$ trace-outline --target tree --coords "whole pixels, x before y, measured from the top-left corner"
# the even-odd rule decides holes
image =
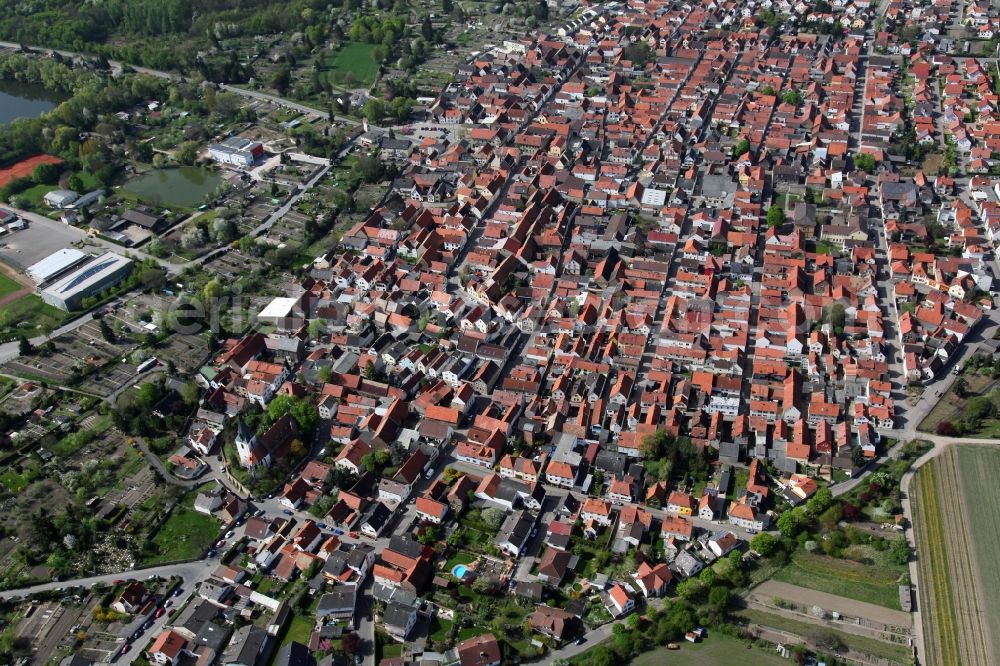
[[[302,433],[312,433],[319,420],[318,409],[314,403],[306,399],[288,395],[278,395],[268,404],[267,413],[267,418],[270,423],[274,423],[286,414],[290,415]]]
[[[378,449],[364,456],[361,461],[366,470],[374,474],[380,474],[382,469],[390,462],[390,453],[385,449]]]
[[[110,343],[114,343],[116,339],[115,333],[105,319],[102,316],[98,321],[100,332],[105,341]]]
[[[889,551],[889,555],[893,562],[899,565],[905,565],[909,561],[910,555],[910,548],[905,538],[899,538],[893,542],[892,546]]]
[[[186,404],[190,405],[194,405],[198,403],[200,392],[198,386],[194,381],[188,381],[181,386],[179,393]]]
[[[783,103],[794,106],[798,106],[802,101],[802,97],[800,93],[794,90],[791,90],[784,93],[782,97]]]
[[[19,354],[22,356],[29,356],[33,354],[35,350],[33,346],[29,340],[22,334],[19,338],[18,345]]]
[[[855,167],[869,174],[873,172],[875,168],[875,157],[866,153],[862,153],[854,156],[853,158]]]
[[[953,386],[954,391],[959,398],[966,398],[968,395],[968,384],[964,377],[959,376],[956,380]]]
[[[220,297],[225,293],[225,289],[218,278],[213,278],[207,282],[203,288],[203,297],[206,307],[214,300]]]
[[[291,71],[290,67],[285,66],[276,71],[272,77],[271,82],[272,87],[281,95],[284,96],[288,91],[291,81]]]
[[[750,544],[752,550],[764,557],[768,557],[776,551],[780,544],[777,538],[766,532],[761,532],[753,537]]]
[[[197,159],[199,144],[194,141],[184,141],[179,147],[175,155],[178,162],[187,165],[193,165]]]
[[[786,218],[784,210],[780,205],[772,205],[768,210],[766,218],[768,226],[772,228],[782,226],[785,222]]]
[[[32,172],[32,179],[38,183],[50,185],[56,183],[59,178],[59,169],[55,164],[43,163],[37,165]]]
[[[472,585],[474,591],[480,594],[487,594],[493,592],[495,585],[495,581],[491,578],[487,576],[479,576],[474,581]]]
[[[549,17],[549,10],[547,0],[537,0],[533,13],[534,18],[540,21],[547,21]]]
[[[802,525],[802,513],[798,508],[783,512],[779,517],[776,522],[779,531],[782,536],[789,538],[793,538],[800,532]]]
[[[363,378],[370,380],[374,380],[378,374],[373,362],[370,359],[366,364],[362,372]]]
[[[489,507],[482,512],[481,516],[484,523],[490,528],[494,530],[498,530],[502,524],[506,516],[505,512],[500,509],[493,507]]]
[[[421,25],[421,34],[426,41],[430,42],[434,42],[434,29],[429,16],[425,15]]]
[[[862,466],[866,463],[863,451],[860,446],[855,446],[852,450],[851,458],[853,466],[857,468]]]
[[[832,326],[835,332],[838,336],[843,335],[844,328],[846,323],[846,312],[842,303],[835,303],[829,307],[827,314],[828,320]]]
[[[733,153],[735,157],[739,157],[751,151],[751,145],[748,139],[744,137],[740,141],[736,146]]]
[[[363,116],[370,122],[377,122],[386,116],[384,101],[377,98],[369,98],[366,102],[362,110]]]
[[[974,425],[983,420],[992,416],[995,409],[991,400],[985,396],[974,396],[967,401],[966,408],[966,420],[970,425]]]
[[[731,594],[729,589],[722,586],[715,586],[710,589],[708,597],[708,602],[717,612],[723,612],[728,607],[731,600]]]
[[[818,516],[827,510],[833,504],[833,498],[831,490],[827,487],[822,487],[808,500],[805,506],[806,512],[812,516]]]

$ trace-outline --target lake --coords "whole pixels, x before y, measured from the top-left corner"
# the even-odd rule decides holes
[[[171,206],[189,208],[196,208],[205,202],[205,197],[214,193],[223,181],[217,174],[205,169],[185,166],[152,171],[128,182],[122,189],[141,198],[147,203],[158,206]]]
[[[10,80],[0,79],[0,124],[6,124],[18,118],[27,117],[38,117],[43,113],[51,110],[67,97],[54,92],[41,85]]]

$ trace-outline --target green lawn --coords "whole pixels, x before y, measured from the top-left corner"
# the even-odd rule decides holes
[[[905,567],[876,566],[862,564],[848,560],[801,552],[797,552],[789,564],[775,573],[773,579],[828,593],[895,609],[900,610],[898,592],[899,578],[905,571]]]
[[[444,641],[448,636],[453,625],[452,621],[435,616],[430,627],[430,639],[436,642]]]
[[[86,171],[81,170],[75,173],[80,179],[83,185],[81,194],[95,190],[102,186],[101,181],[94,175]]]
[[[331,83],[347,88],[370,86],[375,80],[378,70],[378,64],[374,59],[373,55],[376,45],[363,43],[351,43],[344,46],[335,53],[325,57],[321,69],[326,71]],[[344,81],[344,76],[350,72],[354,78],[354,82]]]
[[[749,648],[747,643],[735,638],[716,633],[711,635],[705,640],[695,645],[684,641],[679,650],[669,650],[662,647],[638,656],[630,662],[631,666],[660,666],[664,664],[697,664],[701,666],[728,666],[741,663],[763,666],[784,665],[791,663],[775,654],[759,649]]]
[[[59,188],[55,185],[37,184],[15,196],[19,199],[26,200],[32,208],[41,208],[43,205],[42,198],[49,192]]]
[[[292,619],[281,643],[282,646],[294,641],[304,645],[308,645],[315,624],[313,618],[300,614],[295,614]]]
[[[14,280],[5,275],[0,272],[0,297],[6,296],[23,288],[23,286]]]
[[[38,464],[34,462],[30,462],[19,471],[12,468],[9,468],[0,473],[0,483],[13,493],[18,493],[40,477]]]
[[[451,556],[447,561],[445,567],[446,572],[450,573],[453,567],[462,564],[469,564],[475,560],[475,555],[465,551],[458,551]]]
[[[488,633],[490,629],[476,626],[470,626],[460,629],[457,635],[457,641],[461,641]]]
[[[791,633],[806,638],[816,635],[817,631],[829,632],[837,637],[842,644],[852,649],[899,664],[908,664],[912,662],[910,649],[903,644],[891,643],[868,637],[840,631],[829,626],[821,626],[795,620],[767,612],[752,610],[739,611],[738,616],[756,624]]]
[[[20,332],[29,337],[33,337],[41,333],[47,328],[56,329],[70,317],[67,313],[47,304],[36,294],[29,294],[5,305],[0,310],[0,337],[9,337]]]
[[[153,543],[158,552],[143,559],[143,565],[189,559],[200,556],[205,549],[209,547],[219,534],[220,526],[215,518],[198,512],[187,506],[178,505],[153,539]]]

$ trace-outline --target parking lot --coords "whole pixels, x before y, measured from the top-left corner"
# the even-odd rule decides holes
[[[81,237],[79,232],[58,221],[41,219],[34,215],[27,228],[15,232],[0,239],[0,256],[7,262],[22,269],[35,263],[57,251],[80,241]]]

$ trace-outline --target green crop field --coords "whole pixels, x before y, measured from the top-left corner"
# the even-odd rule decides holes
[[[351,43],[344,46],[335,53],[325,57],[321,69],[327,73],[331,83],[345,88],[368,87],[374,82],[378,71],[378,64],[374,58],[375,45],[363,43]],[[353,77],[353,82],[344,78],[349,72]]]
[[[993,448],[959,447],[957,451],[962,487],[969,513],[969,525],[978,572],[978,581],[983,591],[994,591],[1000,589],[1000,567],[996,555],[1000,550],[1000,533],[997,528],[1000,523],[1000,488],[996,485],[1000,476],[1000,450]],[[994,655],[1000,655],[1000,597],[991,592],[981,595],[986,607]]]
[[[905,571],[905,567],[866,565],[849,560],[820,555],[800,552],[795,554],[789,564],[775,573],[774,579],[827,593],[899,610],[898,586],[900,577]]]
[[[7,295],[18,291],[25,287],[7,276],[0,273],[0,297],[7,296]]]
[[[996,505],[1000,497],[995,481],[1000,469],[1000,452],[995,448],[951,447],[919,470],[911,486],[918,569],[917,589],[925,644],[925,663],[962,664],[996,663],[993,657],[1000,648],[997,644],[1000,605],[992,592],[1000,577],[995,555],[999,540],[995,531],[1000,515]]]

